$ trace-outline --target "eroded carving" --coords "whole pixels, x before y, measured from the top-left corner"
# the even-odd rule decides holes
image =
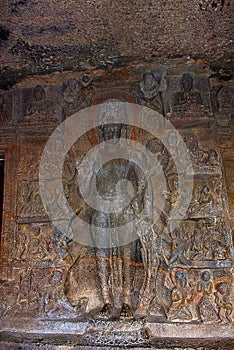
[[[213,289],[213,284],[211,281],[211,275],[209,271],[204,271],[201,276],[201,280],[197,282],[197,289],[198,293],[201,293],[202,295],[198,303],[198,309],[200,318],[202,322],[215,322],[218,320],[217,313],[215,309],[215,305],[213,299],[212,301]]]
[[[187,173],[194,175],[194,190],[191,202],[179,188],[179,177],[182,167],[174,165],[179,155],[180,141],[174,131],[169,132],[166,140],[172,148],[171,155],[163,142],[141,130],[138,139],[157,159],[165,176],[164,207],[156,224],[153,219],[159,198],[154,198],[152,203],[147,195],[147,179],[134,162],[134,156],[143,157],[132,152],[132,160],[114,159],[100,168],[83,162],[84,156],[93,145],[90,139],[78,141],[76,147],[68,154],[63,167],[63,188],[57,182],[52,186],[50,179],[46,179],[48,194],[48,204],[57,204],[56,219],[63,220],[67,203],[60,201],[62,190],[75,215],[100,228],[115,227],[135,217],[137,222],[133,229],[139,239],[128,246],[101,248],[84,247],[75,242],[72,224],[68,231],[61,232],[51,227],[42,205],[38,189],[38,168],[41,154],[46,137],[20,135],[20,150],[18,155],[16,212],[6,210],[10,220],[15,221],[15,230],[5,242],[9,245],[7,261],[8,279],[1,281],[4,288],[1,316],[11,319],[21,317],[38,318],[52,322],[60,320],[70,320],[79,327],[78,322],[89,327],[80,337],[82,345],[106,346],[143,346],[149,344],[149,335],[144,328],[145,322],[176,323],[185,322],[193,324],[206,323],[216,324],[232,322],[233,311],[232,282],[232,272],[233,250],[225,186],[222,170],[222,161],[212,128],[206,129],[210,115],[208,95],[203,88],[204,77],[201,83],[198,76],[185,74],[181,81],[181,89],[177,78],[161,77],[152,71],[144,74],[142,83],[135,86],[140,102],[159,110],[170,105],[169,115],[176,123],[187,117],[185,127],[196,126],[196,129],[180,129],[190,153],[194,170]],[[87,90],[83,89],[90,85],[90,76],[80,80],[71,77],[62,87],[35,87],[33,95],[31,88],[24,88],[19,113],[27,119],[21,129],[43,119],[47,126],[47,118],[54,117],[56,100],[63,95],[60,107],[65,118],[86,106]],[[130,180],[133,188],[133,199],[128,207],[116,214],[107,214],[93,210],[83,200],[82,194],[77,184],[82,176],[88,177],[87,188],[91,180],[92,169],[99,193],[112,201],[118,196],[122,199],[129,196],[129,189],[124,183],[115,188],[119,180]],[[233,110],[229,82],[227,86],[218,88],[216,118],[220,134],[231,127]],[[132,137],[130,127],[118,120],[117,124],[109,125],[95,130],[98,142],[108,141],[110,156],[113,143],[118,142],[118,136]],[[175,208],[180,194],[183,204],[178,210],[188,206],[187,213],[175,230],[169,231],[174,223],[169,214]],[[48,166],[53,170],[59,165],[56,153],[62,145],[62,140],[56,140],[48,157]],[[9,119],[11,115],[10,92],[0,102],[0,115],[9,105]],[[139,214],[142,207],[148,208],[146,215],[139,220]],[[186,155],[182,155],[183,169],[187,163]],[[90,234],[96,239],[95,226]],[[57,97],[52,100],[54,90]]]
[[[217,101],[217,106],[216,117],[218,128],[218,132],[221,146],[230,146],[232,143],[232,130],[231,123],[234,113],[233,96],[234,90],[232,86],[226,86],[220,87],[216,97]]]
[[[225,6],[229,6],[230,4],[230,0],[200,0],[199,3],[200,9],[204,11],[222,11]]]
[[[164,111],[163,110],[163,105],[162,101],[161,94],[165,89],[165,79],[164,75],[161,77],[149,71],[150,72],[145,72],[143,75],[143,80],[140,84],[140,93],[142,100],[142,104],[146,104],[160,112]]]
[[[200,144],[199,143],[197,139],[194,135],[187,135],[189,136],[185,136],[184,140],[188,149],[190,152],[190,156],[193,163],[193,167],[195,171],[201,172],[212,173],[221,173],[221,164],[220,157],[216,150],[214,149],[208,149]]]
[[[83,94],[83,87],[81,83],[75,78],[69,78],[66,83],[63,84],[63,95],[64,101],[63,105],[64,115],[66,116],[70,116],[77,112],[83,108],[87,107],[86,106],[85,98]]]
[[[187,278],[185,272],[182,270],[177,270],[175,273],[174,279],[175,287],[173,288],[171,297],[172,301],[167,316],[169,320],[174,321],[188,321],[192,320],[192,315],[189,304],[188,300],[187,283]]]
[[[197,182],[194,191],[190,206],[188,210],[188,216],[191,218],[212,217],[216,217],[223,216],[225,212],[224,198],[224,194],[222,192],[223,187],[220,178],[215,178],[204,184],[204,182]]]
[[[215,301],[217,305],[220,322],[224,323],[228,322],[232,322],[231,313],[232,315],[233,306],[230,300],[231,286],[231,282],[229,281],[224,281],[217,284],[216,287],[215,297]]]
[[[179,269],[177,268],[172,270],[171,277],[166,283],[168,288],[171,289],[171,300],[168,307],[167,316],[168,320],[175,322],[189,322],[193,321],[207,323],[232,322],[231,316],[233,307],[230,298],[231,283],[230,278],[228,281],[228,276],[224,276],[222,282],[214,280],[212,271],[206,270],[200,271],[196,269]]]
[[[170,106],[171,106],[170,111],[168,114],[168,117],[171,122],[181,127],[194,126],[204,125],[212,123],[212,119],[210,111],[208,106],[203,101],[202,95],[200,91],[193,87],[194,83],[194,77],[189,73],[184,73],[182,77],[180,82],[181,86],[181,91],[176,92],[172,94]]]
[[[19,208],[19,216],[25,217],[29,217],[43,215],[45,214],[45,210],[43,206],[39,192],[39,183],[37,182],[33,182],[23,181],[20,183]]]
[[[38,85],[34,88],[33,93],[33,102],[27,105],[25,111],[25,115],[28,116],[37,115],[42,117],[50,117],[55,115],[55,107],[53,103],[47,99],[46,98],[45,92],[44,88],[40,85]]]
[[[130,268],[131,254],[131,245],[128,244],[122,247],[112,248],[96,248],[95,252],[97,268],[103,303],[104,304],[100,312],[95,316],[99,318],[111,318],[113,315],[113,307],[120,303],[121,306],[120,317],[132,317],[131,296]],[[131,178],[136,181],[137,179],[134,165],[124,160],[116,160],[99,169],[95,172],[97,179],[97,188],[104,198],[113,200],[117,197],[121,200],[126,200],[126,196],[128,197],[126,186],[120,188],[116,191],[116,184],[120,180]],[[106,230],[109,226],[113,228],[118,224],[126,222],[130,216],[134,215],[135,211],[134,207],[130,204],[126,209],[116,214],[109,214],[99,211],[94,212],[91,219],[92,227],[92,237],[97,246],[104,243],[106,239]],[[120,124],[110,126],[106,125],[100,127],[101,135],[107,143],[117,143],[123,126]],[[92,180],[92,169],[90,169],[90,164],[77,162],[78,179],[84,171],[88,177],[86,192],[90,190],[90,184]],[[95,229],[96,226],[102,227],[102,231],[96,232]],[[108,152],[112,152],[110,147]],[[110,136],[113,135],[113,140]]]
[[[1,91],[0,92],[0,127],[6,126],[6,123],[8,123],[8,127],[12,119],[12,103],[11,94]]]

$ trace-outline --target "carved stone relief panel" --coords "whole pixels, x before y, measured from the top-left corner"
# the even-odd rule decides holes
[[[21,181],[18,187],[18,211],[17,213],[20,220],[25,217],[33,217],[45,215],[45,213],[39,192],[39,183],[37,182]]]
[[[168,78],[168,87],[165,96],[165,111],[168,119],[174,126],[184,128],[200,126],[210,126],[213,121],[210,105],[209,82],[208,78],[199,76],[199,77],[189,73],[185,73],[179,77],[172,77]]]
[[[13,101],[13,93],[9,91],[2,91],[1,89],[0,94],[0,129],[2,137],[6,137],[11,135],[15,128],[16,123],[14,119],[13,110],[13,105],[12,107]]]
[[[233,146],[233,127],[234,109],[233,98],[234,90],[233,86],[228,85],[220,86],[214,85],[212,90],[213,100],[213,108],[218,128],[218,133],[220,145],[222,147],[227,147],[229,148]]]
[[[4,299],[3,312],[6,317],[11,317],[20,313],[23,316],[31,317],[36,316],[45,316],[50,312],[63,307],[63,301],[67,306],[67,310],[73,310],[64,295],[63,288],[65,281],[67,265],[60,257],[56,249],[54,241],[54,228],[52,224],[47,223],[35,224],[19,224],[11,254],[12,278],[7,283],[4,294]],[[52,301],[53,305],[49,305]]]
[[[41,198],[39,191],[39,165],[41,157],[42,152],[47,139],[44,137],[32,138],[34,137],[20,137],[19,142],[19,155],[17,173],[17,194],[18,200],[17,213],[17,217],[20,222],[23,222],[24,220],[40,218],[49,221],[42,203]]]
[[[212,177],[205,180],[197,180],[195,179],[193,196],[188,210],[188,215],[190,218],[213,217],[222,217],[226,216],[228,212],[227,204],[227,197],[225,193],[225,189],[223,185],[221,177]]]
[[[153,109],[162,114],[164,114],[164,94],[167,88],[166,76],[165,72],[158,70],[153,70],[151,71],[147,71],[143,73],[142,80],[139,85],[139,89],[137,95],[138,95],[139,103]]]
[[[223,218],[203,218],[197,219],[191,220],[184,220],[183,223],[168,236],[163,239],[165,261],[170,267],[175,265],[180,266],[187,265],[185,266],[206,267],[208,268],[216,266],[231,266],[233,257],[233,251],[231,235],[230,224]]]
[[[184,138],[184,141],[189,151],[192,162],[193,168],[194,173],[198,175],[201,174],[206,175],[210,174],[212,175],[217,174],[222,175],[222,162],[218,145],[217,141],[217,136],[216,127],[207,129],[199,129],[180,130],[180,131]]]
[[[61,88],[58,86],[52,86],[54,85],[47,86],[37,85],[33,87],[26,87],[22,89],[20,94],[19,94],[17,103],[19,104],[18,111],[18,119],[17,128],[21,133],[28,132],[32,134],[45,133],[45,128],[51,132],[62,120],[61,95]]]
[[[0,119],[1,125],[6,123],[7,122],[11,122],[12,116],[12,107],[11,94],[4,91],[1,91],[0,94]]]
[[[135,246],[129,247],[129,278],[126,299],[138,318],[148,315],[166,318],[166,302],[161,295],[163,288],[164,269],[168,271],[175,267],[191,266],[195,269],[208,269],[218,267],[231,268],[232,254],[229,223],[225,218],[227,214],[224,195],[225,191],[223,187],[221,160],[215,142],[204,141],[201,134],[191,131],[183,133],[191,154],[195,170],[194,194],[188,212],[188,216],[181,226],[169,235],[165,232],[159,237],[160,227],[155,226],[150,229],[146,222],[140,224],[143,236],[138,241]],[[72,257],[73,261],[69,269],[64,287],[66,296],[79,315],[90,313],[94,318],[107,319],[114,317],[133,317],[132,311],[126,306],[122,306],[124,281],[121,272],[125,267],[121,257],[127,253],[113,249],[103,255],[97,250],[78,248],[74,245],[73,236],[60,234],[57,245],[61,256],[66,256],[67,250]],[[82,169],[79,165],[92,144],[86,135],[83,139],[76,143],[68,154],[64,167],[64,186],[67,198],[76,213],[90,222],[98,217],[84,205],[77,186],[78,179]],[[171,203],[165,210],[170,211],[174,189],[171,183],[174,172],[171,168],[169,155],[161,142],[150,135],[142,136],[147,147],[158,159],[168,179],[167,184]],[[190,307],[178,311],[180,319],[188,322],[195,319],[194,312],[190,311]],[[167,318],[171,321],[178,320],[174,313],[178,314],[174,303]],[[217,309],[214,305],[211,309],[211,318],[214,322],[218,322]],[[174,282],[173,302],[179,292],[176,286],[181,282]],[[111,278],[105,288],[105,277],[107,273]],[[114,304],[116,309],[112,310],[109,304]],[[104,298],[109,301],[102,307]],[[208,316],[201,316],[200,321],[208,318]],[[66,250],[60,243],[65,242]],[[162,227],[166,223],[162,219]],[[94,276],[88,280],[86,276]],[[79,253],[76,258],[76,252],[77,248]],[[191,294],[196,293],[191,288]],[[185,292],[181,290],[182,298]],[[83,169],[87,173],[88,167]],[[198,153],[193,153],[195,148]],[[102,261],[108,261],[107,265]],[[191,143],[197,145],[192,147]],[[95,312],[101,309],[99,313]]]
[[[233,309],[233,303],[231,295],[231,283],[232,277],[229,269],[220,273],[218,270],[210,270],[200,269],[202,270],[174,268],[171,272],[170,276],[167,276],[166,285],[168,289],[171,289],[171,301],[168,308],[167,319],[173,322],[183,322],[194,321],[206,323],[229,322],[231,321],[230,316]]]
[[[151,68],[139,73],[134,82],[128,81],[121,89],[119,80],[116,88],[99,78],[93,80],[88,76],[84,79],[79,75],[67,76],[54,85],[43,84],[21,88],[14,96],[14,101],[19,100],[18,107],[14,106],[14,115],[18,115],[17,148],[13,162],[15,166],[14,187],[15,194],[8,193],[16,203],[14,210],[9,210],[9,221],[15,221],[13,226],[6,221],[6,262],[8,274],[4,275],[4,287],[1,315],[5,322],[24,317],[30,321],[40,319],[43,325],[63,323],[65,328],[75,324],[78,332],[83,332],[76,344],[100,346],[119,345],[148,345],[150,336],[149,326],[178,326],[182,323],[191,326],[204,324],[231,323],[233,316],[232,276],[233,256],[233,245],[222,158],[217,140],[217,130],[213,123],[213,112],[216,116],[218,128],[226,127],[230,120],[230,98],[225,88],[217,89],[217,109],[210,107],[209,83],[207,77],[186,73],[179,75],[165,74],[162,69]],[[140,128],[119,123],[94,128],[79,138],[70,149],[63,164],[62,177],[62,187],[59,178],[45,180],[48,193],[48,204],[53,204],[56,209],[53,219],[64,221],[64,230],[58,230],[47,214],[40,197],[39,188],[39,163],[49,133],[65,118],[85,107],[111,98],[133,102],[150,107],[164,115],[163,123],[169,119],[178,129],[189,152],[192,164],[191,168],[186,154],[178,154],[182,142],[174,130],[167,134],[166,140],[171,147],[171,154],[161,140]],[[157,180],[146,181],[147,161],[141,170],[134,158],[144,161],[142,152],[124,150],[130,159],[113,158],[100,168],[97,155],[90,163],[84,159],[89,151],[104,140],[110,143],[108,150],[111,156],[113,142],[119,142],[120,136],[130,143],[134,140],[141,142],[157,161],[161,171]],[[85,245],[78,242],[74,222],[77,216],[90,226],[90,238],[101,240],[106,229],[110,227],[116,235],[116,228],[136,217],[133,229],[137,236],[133,242],[115,246],[101,247],[95,244]],[[119,196],[122,201],[132,195],[129,205],[115,213],[98,210],[85,201],[84,194],[88,193],[94,181],[101,197],[112,202]],[[186,191],[181,190],[182,203],[178,211],[187,208],[180,223],[170,217],[179,197],[178,178],[186,169],[188,177],[183,182],[184,188],[193,176],[192,199],[186,197]],[[60,164],[56,153],[63,144],[61,139],[55,141],[47,155],[48,165],[53,173]],[[74,213],[68,224],[64,218],[67,202]],[[82,177],[86,179],[85,188],[81,188],[80,181]],[[158,216],[159,201],[163,201],[163,208]],[[146,210],[143,217],[138,216],[144,206]],[[152,188],[152,196],[147,195],[147,188]],[[175,164],[175,159],[179,159],[181,163]],[[105,110],[105,117],[111,111]],[[64,190],[65,199],[60,196]]]
[[[222,157],[224,168],[224,173],[225,179],[228,195],[229,213],[231,221],[232,229],[234,224],[233,208],[234,198],[233,181],[234,183],[233,168],[234,142],[234,124],[233,95],[233,85],[229,82],[222,82],[222,84],[216,79],[211,79],[211,84],[212,106],[216,120],[217,128],[218,140]]]
[[[85,82],[81,83],[80,81],[73,77],[69,77],[67,81],[63,83],[62,89],[63,101],[63,114],[64,118],[68,117],[72,115],[82,109],[88,107],[88,106],[84,92],[85,87],[90,83],[89,78],[85,84]]]

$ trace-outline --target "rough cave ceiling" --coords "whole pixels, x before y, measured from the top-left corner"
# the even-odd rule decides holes
[[[211,69],[216,74],[227,80],[230,76],[232,68],[233,33],[232,29],[233,11],[233,0],[183,0],[179,1],[167,0],[133,0],[127,1],[97,0],[64,0],[60,1],[50,0],[1,0],[0,52],[1,56],[0,87],[6,89],[12,86],[22,78],[32,75],[50,73],[54,71],[93,69],[100,67],[110,67],[124,65],[131,61],[152,60],[160,59],[165,66],[168,58],[189,57],[193,59],[204,61]]]

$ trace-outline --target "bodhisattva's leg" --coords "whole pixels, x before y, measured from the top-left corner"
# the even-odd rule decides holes
[[[96,258],[98,274],[100,285],[103,300],[104,304],[111,304],[111,301],[109,289],[109,284],[108,284],[110,272],[109,259],[109,249],[98,249],[97,247],[96,252]]]
[[[123,267],[123,303],[120,315],[122,317],[132,317],[133,315],[131,308],[131,272],[130,268],[131,254],[131,248],[130,244],[128,245],[123,247],[123,253],[122,257]]]

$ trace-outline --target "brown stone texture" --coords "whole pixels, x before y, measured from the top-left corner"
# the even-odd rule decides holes
[[[1,3],[0,46],[1,57],[0,80],[0,152],[5,158],[3,207],[1,237],[0,316],[1,320],[0,349],[67,349],[125,348],[148,349],[233,349],[234,296],[233,291],[234,176],[234,121],[232,61],[233,31],[233,0],[148,1],[96,1],[10,0]],[[43,177],[40,166],[48,139],[56,128],[71,116],[89,107],[94,111],[100,103],[107,102],[102,117],[111,114],[108,103],[119,101],[139,105],[153,115],[161,133],[159,138],[145,128],[147,115],[142,115],[142,126],[125,125],[119,114],[117,128],[92,127],[93,116],[90,111],[90,130],[82,135],[69,149],[62,168],[62,183],[66,200],[75,215],[68,224],[63,217],[64,200],[61,196],[60,178]],[[143,207],[150,208],[147,193],[146,168],[140,169],[133,155],[137,155],[144,163],[144,153],[138,153],[131,145],[131,161],[115,158],[97,171],[98,157],[92,159],[93,164],[82,162],[88,152],[111,135],[110,131],[128,139],[130,145],[137,141],[149,151],[157,161],[162,172],[157,181],[152,178],[152,186],[155,190],[150,209],[134,228],[138,235],[134,242],[105,250],[78,242],[73,221],[76,215],[93,227],[116,227],[137,216]],[[85,202],[79,179],[84,175],[91,188],[90,175],[94,168],[99,193],[114,202],[118,187],[123,198],[131,190],[119,180],[130,180],[134,199],[129,206],[116,214],[101,214]],[[59,164],[58,155],[64,144],[53,142],[53,151],[46,154],[52,175]],[[42,181],[56,210],[55,217],[51,219],[43,202],[40,181]],[[182,151],[182,142],[188,153],[193,168],[186,169],[186,177],[182,185],[177,181],[185,171],[176,162],[177,158],[187,165],[188,155]],[[169,121],[179,133],[181,139],[175,138],[173,133],[166,132]],[[187,197],[186,189],[192,177],[193,183],[191,198]],[[179,216],[184,207],[185,211],[181,220],[171,214],[175,210]],[[159,202],[164,198],[165,202],[157,218]],[[62,222],[63,230],[55,226],[55,220]],[[159,184],[161,176],[165,178],[165,185]],[[175,207],[181,197],[180,207]],[[84,127],[77,122],[76,128]]]
[[[177,3],[173,1],[113,1],[109,0],[101,1],[75,1],[71,0],[56,2],[52,0],[38,1],[30,0],[14,1],[2,1],[1,29],[2,85],[6,86],[29,74],[41,74],[58,71],[89,68],[93,67],[122,65],[125,61],[158,58],[163,60],[169,57],[188,57],[207,60],[210,66],[222,74],[229,75],[232,63],[233,34],[231,29],[233,16],[233,0],[212,1],[225,4],[221,7],[211,6],[207,11],[202,9],[200,0],[183,0]]]

